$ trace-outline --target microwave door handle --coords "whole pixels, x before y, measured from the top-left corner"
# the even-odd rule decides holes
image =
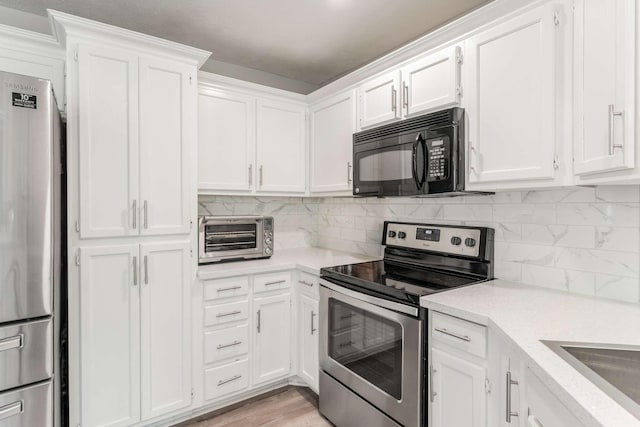
[[[425,162],[424,165],[422,178],[420,182],[420,188],[422,188],[426,182],[429,171],[429,154],[427,148],[427,141],[423,138],[421,138],[421,143],[423,150],[423,154],[425,158]]]
[[[424,183],[424,178],[419,180],[417,168],[418,160],[417,162],[418,149],[419,145],[424,141],[422,134],[420,132],[416,138],[416,140],[413,145],[412,156],[412,171],[414,180],[418,189],[421,189]]]

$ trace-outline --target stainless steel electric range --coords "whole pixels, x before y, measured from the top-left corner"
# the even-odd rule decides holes
[[[320,387],[319,402],[320,412],[338,427],[365,425],[369,427],[404,426],[426,426],[427,412],[426,396],[427,336],[427,310],[420,307],[419,300],[422,296],[488,280],[493,277],[493,252],[494,230],[490,228],[391,222],[385,222],[382,243],[385,247],[384,259],[377,261],[323,268],[321,272],[320,307]]]

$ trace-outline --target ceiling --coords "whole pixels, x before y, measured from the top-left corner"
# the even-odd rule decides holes
[[[0,5],[32,14],[46,16],[46,8],[53,9],[189,45],[213,52],[211,64],[205,64],[204,69],[212,68],[215,62],[228,63],[306,83],[308,88],[317,88],[365,64],[483,4],[489,0],[108,0],[0,0]]]

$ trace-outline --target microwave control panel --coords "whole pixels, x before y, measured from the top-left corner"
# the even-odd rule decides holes
[[[449,175],[450,141],[445,137],[441,138],[426,140],[427,160],[427,181],[430,182],[447,179]]]

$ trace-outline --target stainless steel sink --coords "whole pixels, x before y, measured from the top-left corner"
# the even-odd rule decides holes
[[[640,346],[552,341],[542,341],[542,342],[637,418],[640,419]]]

